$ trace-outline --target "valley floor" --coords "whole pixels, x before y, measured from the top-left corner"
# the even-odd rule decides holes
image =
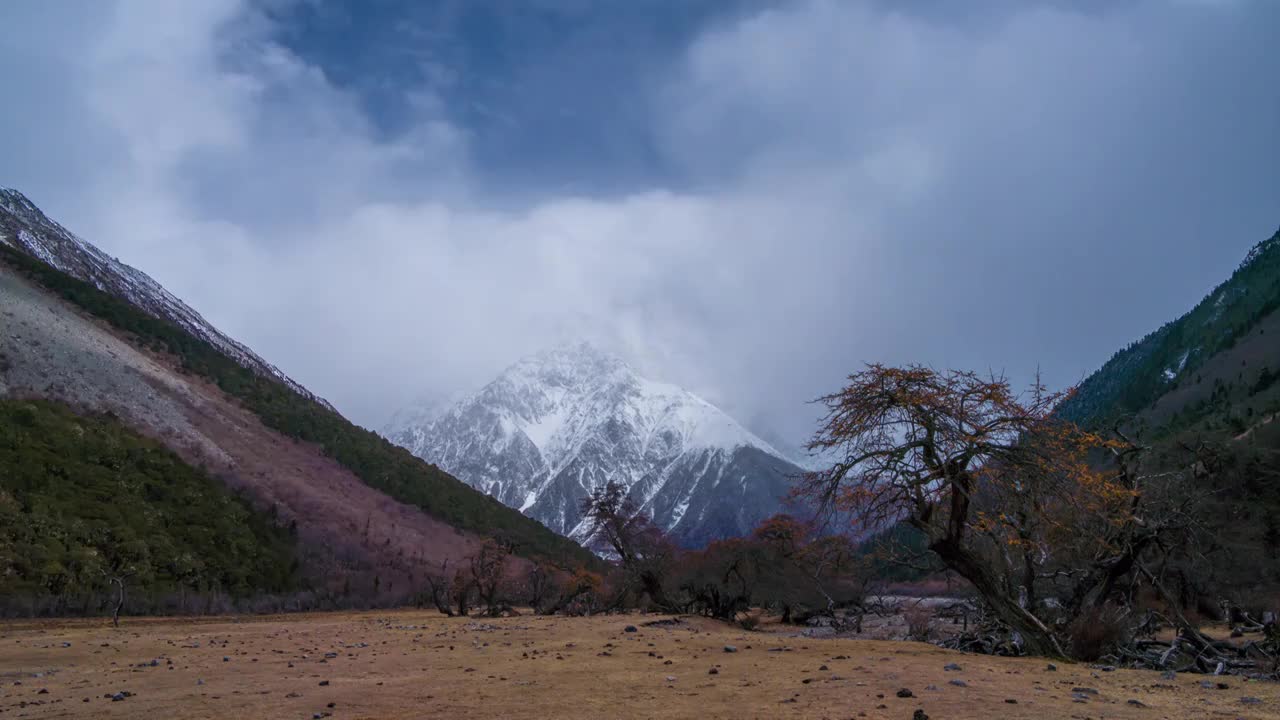
[[[696,618],[669,625],[648,625],[660,616],[447,618],[431,612],[383,611],[264,617],[195,619],[125,619],[117,630],[103,619],[0,623],[0,718],[450,718],[911,718],[918,708],[935,720],[970,718],[1264,718],[1280,716],[1280,685],[1230,677],[1204,688],[1202,676],[1182,675],[1170,681],[1146,671],[1101,672],[1068,663],[1051,672],[1044,661],[967,655],[917,643],[798,637],[775,633],[754,633]]]

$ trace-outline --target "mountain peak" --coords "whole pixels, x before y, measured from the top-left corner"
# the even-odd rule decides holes
[[[558,384],[616,373],[634,373],[633,369],[619,357],[604,351],[586,341],[565,343],[527,356],[519,360],[504,371],[502,377],[529,375],[541,381],[550,380]]]
[[[748,532],[755,522],[779,509],[790,476],[797,471],[777,450],[710,403],[684,388],[644,377],[622,359],[586,342],[571,342],[530,355],[509,366],[499,377],[441,414],[398,413],[409,422],[387,428],[387,437],[506,503],[521,509],[559,532],[577,537],[583,532],[577,504],[590,490],[612,480],[624,484],[642,510],[689,543]]]

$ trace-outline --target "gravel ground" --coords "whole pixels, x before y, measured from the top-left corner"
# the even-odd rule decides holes
[[[866,718],[877,720],[1051,719],[1274,718],[1280,703],[1280,684],[1186,675],[1166,678],[1154,671],[1102,671],[1062,662],[1052,671],[1044,660],[966,655],[922,643],[796,638],[767,632],[750,632],[698,617],[652,626],[657,616],[446,618],[432,612],[398,611],[244,618],[127,620],[116,630],[103,620],[0,624],[0,717],[57,718],[642,718]]]

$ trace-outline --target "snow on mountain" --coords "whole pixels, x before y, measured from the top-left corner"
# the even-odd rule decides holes
[[[761,519],[781,510],[792,476],[802,471],[774,448],[707,401],[682,388],[643,377],[623,361],[584,343],[540,353],[517,362],[486,386],[445,410],[406,408],[383,431],[388,438],[505,503],[518,508],[562,534],[585,539],[578,504],[592,489],[612,480],[623,483],[644,512],[686,545],[700,545],[715,539],[748,533]]]
[[[153,316],[172,322],[212,345],[243,366],[257,373],[278,379],[299,394],[333,408],[324,400],[316,396],[245,346],[226,335],[210,324],[198,313],[146,274],[109,256],[49,218],[19,191],[0,187],[0,242],[30,255],[69,275],[92,284],[99,289],[134,304]]]

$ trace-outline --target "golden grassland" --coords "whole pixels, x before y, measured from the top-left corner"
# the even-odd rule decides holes
[[[1280,718],[1280,684],[1188,675],[1168,681],[1153,671],[1102,671],[1063,662],[1052,672],[1045,661],[968,655],[920,643],[802,637],[773,625],[758,633],[694,617],[669,625],[648,625],[662,616],[451,618],[424,611],[381,611],[260,617],[125,619],[118,630],[99,619],[0,623],[0,718],[351,718],[912,718],[918,709],[934,720],[1017,718]]]

